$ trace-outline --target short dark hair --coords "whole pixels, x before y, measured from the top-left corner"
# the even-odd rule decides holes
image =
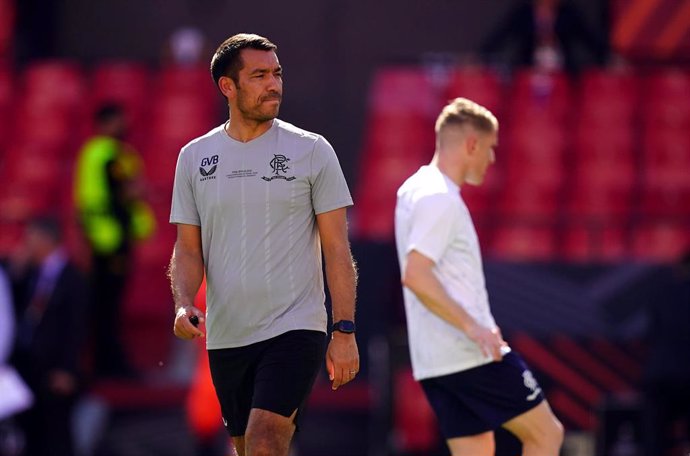
[[[94,118],[97,124],[101,125],[110,121],[118,117],[124,116],[124,108],[120,105],[114,102],[110,102],[102,105],[98,107],[95,113]]]
[[[59,220],[54,215],[36,215],[27,220],[27,228],[31,229],[44,235],[57,245],[62,241],[63,233]]]
[[[225,76],[230,77],[237,85],[239,81],[239,71],[243,68],[243,63],[239,53],[246,48],[265,51],[275,51],[278,47],[266,38],[255,34],[240,33],[233,36],[227,39],[218,47],[213,56],[211,61],[210,70],[214,81],[217,87],[221,77]]]

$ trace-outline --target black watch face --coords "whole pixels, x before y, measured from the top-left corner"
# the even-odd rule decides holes
[[[338,322],[334,325],[334,329],[335,329],[341,332],[347,333],[351,333],[355,332],[355,326],[354,322],[350,321],[343,320]]]

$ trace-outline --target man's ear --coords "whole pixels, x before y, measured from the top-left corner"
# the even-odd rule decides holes
[[[469,155],[473,155],[477,149],[478,145],[478,139],[476,134],[472,133],[468,133],[465,139],[466,142],[467,152]]]
[[[220,90],[226,98],[230,99],[234,97],[237,91],[237,89],[234,81],[231,77],[224,76],[219,79],[218,84]]]

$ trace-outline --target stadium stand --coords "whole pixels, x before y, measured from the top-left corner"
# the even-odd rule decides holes
[[[369,110],[357,184],[353,234],[360,239],[392,239],[391,217],[395,189],[409,172],[429,160],[433,138],[428,136],[434,121],[430,106],[459,95],[480,100],[500,115],[501,129],[496,165],[490,170],[486,184],[479,188],[462,188],[463,196],[474,215],[483,239],[492,239],[488,253],[490,258],[552,259],[570,261],[614,261],[626,258],[657,260],[661,257],[650,248],[634,248],[635,242],[648,229],[636,226],[665,221],[688,229],[690,215],[690,138],[687,134],[690,118],[690,74],[676,69],[645,71],[625,69],[588,69],[577,78],[532,70],[518,70],[506,84],[488,69],[473,67],[452,68],[447,79],[431,83],[423,68],[391,67],[380,70],[371,84]],[[674,250],[681,251],[689,244],[682,243]],[[383,155],[393,155],[392,159],[378,159]],[[563,241],[558,250],[552,246]],[[670,260],[670,254],[660,256]]]

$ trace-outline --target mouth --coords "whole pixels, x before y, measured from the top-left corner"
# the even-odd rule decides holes
[[[283,98],[279,95],[270,95],[265,97],[260,101],[265,102],[275,102],[280,103],[282,99]]]

